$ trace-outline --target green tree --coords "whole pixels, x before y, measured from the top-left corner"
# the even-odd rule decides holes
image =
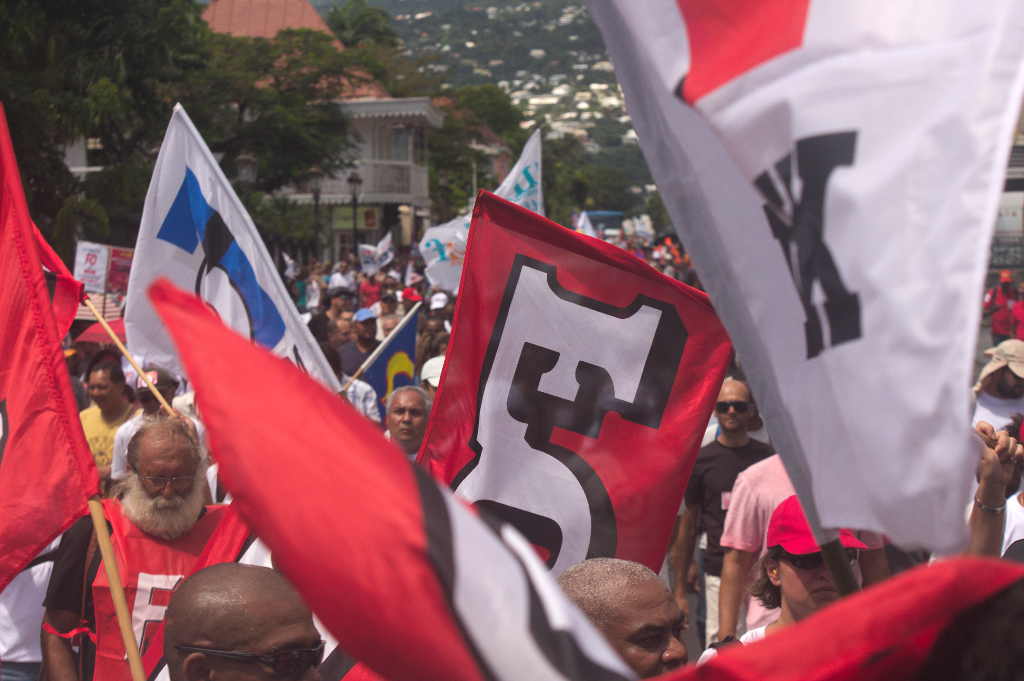
[[[479,124],[486,125],[496,134],[509,140],[526,139],[520,125],[524,119],[522,112],[513,104],[511,99],[505,91],[493,84],[464,86],[455,91],[454,98],[458,107],[471,113]]]
[[[64,164],[64,148],[83,136],[99,140],[96,163],[114,164],[152,150],[166,126],[169,93],[190,74],[205,67],[204,44],[209,32],[200,15],[202,7],[192,0],[77,0],[71,4],[62,0],[8,0],[0,5],[0,101],[4,102],[33,217],[52,238],[52,223],[65,206],[65,216],[75,215],[81,188]],[[106,221],[101,216],[81,222],[85,235],[93,237]],[[65,217],[65,227],[78,221]]]
[[[355,47],[370,43],[386,47],[399,47],[400,40],[391,22],[391,17],[387,11],[371,7],[365,0],[347,0],[346,4],[334,7],[327,13],[326,20],[328,25],[345,47]]]

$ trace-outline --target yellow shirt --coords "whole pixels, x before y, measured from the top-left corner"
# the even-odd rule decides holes
[[[87,442],[98,467],[102,468],[111,466],[114,440],[118,428],[128,420],[138,410],[127,408],[122,417],[114,421],[105,421],[99,406],[93,405],[80,412],[80,418]]]

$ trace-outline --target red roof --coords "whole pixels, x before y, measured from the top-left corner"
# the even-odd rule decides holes
[[[203,16],[213,31],[238,36],[272,38],[283,29],[298,29],[302,28],[316,30],[331,34],[330,30],[318,13],[306,0],[213,0],[203,12]]]
[[[273,38],[283,29],[310,29],[320,31],[333,37],[333,33],[316,10],[307,0],[213,0],[203,12],[203,17],[213,31],[240,37]],[[360,79],[358,84],[348,84],[343,99],[366,98],[389,98],[388,94],[377,81]],[[345,49],[340,41],[334,40],[339,49]]]

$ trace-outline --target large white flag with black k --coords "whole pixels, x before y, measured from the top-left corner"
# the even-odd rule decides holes
[[[233,329],[279,355],[289,358],[332,390],[341,390],[337,379],[292,302],[255,225],[184,109],[176,104],[157,160],[145,202],[128,288],[125,322],[129,350],[138,358],[181,372],[176,350],[145,294],[153,280],[163,276],[206,300]]]
[[[896,542],[949,551],[964,540],[964,513],[977,454],[968,443],[969,388],[988,247],[1021,96],[1024,55],[1024,4],[1018,0],[895,2],[889,0],[590,0],[589,5],[604,35],[644,151],[669,210],[747,370],[773,440],[813,521],[824,527],[849,526],[886,532]]]

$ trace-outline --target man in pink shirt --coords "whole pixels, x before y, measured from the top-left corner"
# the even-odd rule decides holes
[[[746,597],[746,590],[750,582],[751,571],[757,559],[764,552],[767,529],[772,513],[781,502],[796,493],[779,456],[776,454],[751,466],[739,474],[733,487],[720,544],[726,550],[723,561],[719,599],[719,640],[739,634],[738,622],[742,603],[747,602],[746,630],[770,623],[778,617],[778,610],[767,610],[755,599]],[[865,586],[884,579],[889,573],[882,538],[868,533],[859,533],[861,538],[871,550],[861,552],[860,567]]]

